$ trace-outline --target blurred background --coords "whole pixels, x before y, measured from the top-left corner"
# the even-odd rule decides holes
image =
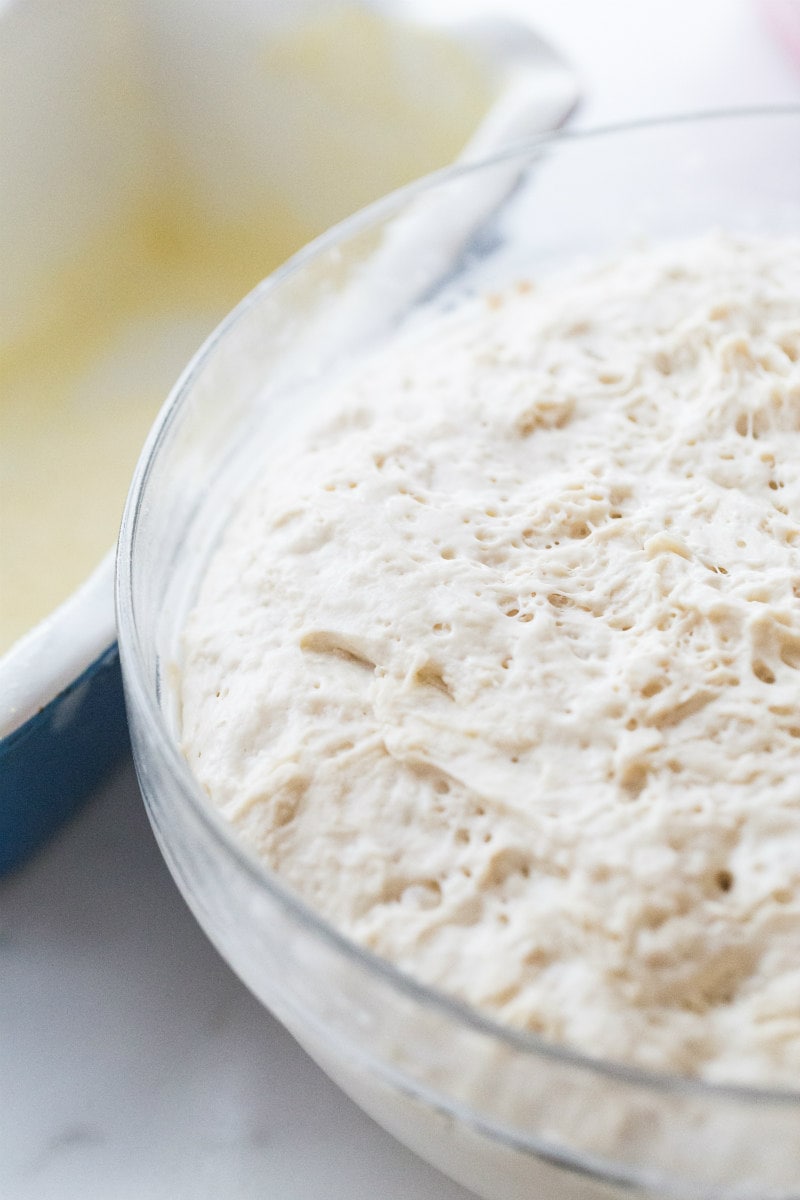
[[[800,3],[796,0],[604,0],[358,3],[316,0],[0,0],[0,655],[76,587],[113,541],[131,470],[152,419],[184,363],[227,310],[298,247],[372,198],[456,158],[565,123],[577,128],[699,110],[800,102]],[[468,1196],[385,1135],[330,1083],[232,975],[196,927],[155,848],[128,758],[47,846],[0,884],[0,1196],[12,1200],[320,1198],[454,1200]]]

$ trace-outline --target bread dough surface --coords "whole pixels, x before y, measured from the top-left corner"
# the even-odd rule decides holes
[[[800,1085],[800,242],[711,234],[689,241],[635,248],[619,258],[539,281],[517,280],[435,319],[424,333],[398,337],[332,387],[321,419],[264,470],[228,526],[184,631],[180,686],[184,751],[204,790],[270,867],[330,921],[400,967],[511,1024],[599,1056],[708,1079]]]

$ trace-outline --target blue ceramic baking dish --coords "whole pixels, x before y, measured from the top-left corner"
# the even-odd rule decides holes
[[[19,865],[61,825],[127,750],[128,740],[113,612],[113,558],[109,554],[86,583],[49,617],[19,641],[0,663],[0,876]]]

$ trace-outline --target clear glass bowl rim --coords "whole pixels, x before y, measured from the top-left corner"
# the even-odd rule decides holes
[[[168,729],[154,689],[150,687],[136,629],[132,583],[136,568],[134,546],[139,513],[145,498],[150,473],[173,422],[177,420],[194,382],[219,344],[249,311],[315,258],[384,219],[418,195],[516,159],[532,159],[542,148],[624,137],[629,134],[706,124],[795,119],[800,129],[800,103],[720,109],[639,119],[583,130],[563,130],[514,143],[488,157],[444,167],[382,197],[337,224],[299,250],[244,297],[219,324],[194,355],[171,390],[150,431],[134,471],[121,522],[116,554],[115,597],[119,647],[126,687],[126,703],[136,703],[139,717],[145,721],[150,747],[157,752],[179,786],[179,792],[223,854],[297,922],[332,947],[353,964],[392,985],[413,1000],[512,1049],[655,1092],[710,1099],[714,1097],[750,1104],[776,1104],[800,1109],[800,1089],[778,1089],[694,1079],[596,1057],[504,1024],[435,988],[420,982],[387,960],[351,940],[311,908],[238,839],[233,829],[207,801]]]

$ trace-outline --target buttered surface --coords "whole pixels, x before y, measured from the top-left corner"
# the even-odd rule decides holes
[[[224,313],[254,282],[253,261],[269,270],[304,239],[302,232],[288,223],[274,230],[274,242],[254,247],[245,230],[224,248],[199,237],[174,242],[157,223],[138,217],[116,235],[99,240],[72,270],[51,283],[61,294],[61,316],[17,345],[0,350],[0,557],[0,652],[76,588],[115,539],[131,472],[151,422],[181,368]],[[92,271],[99,260],[109,277],[96,289]]]
[[[797,701],[800,648],[800,243],[711,236],[689,243],[639,250],[568,278],[521,284],[462,309],[375,355],[325,400],[326,421],[268,464],[213,559],[185,633],[181,691],[185,752],[204,790],[264,859],[329,920],[412,973],[520,1027],[598,1055],[707,1078],[799,1086],[800,1076],[800,724]]]

